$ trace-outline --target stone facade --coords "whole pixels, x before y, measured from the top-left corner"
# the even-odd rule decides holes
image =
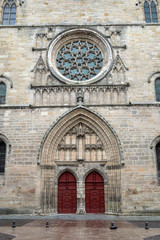
[[[160,75],[160,48],[160,23],[145,24],[143,1],[137,1],[133,0],[127,3],[123,0],[119,1],[76,1],[57,1],[17,0],[16,25],[0,25],[0,42],[1,46],[0,63],[0,81],[6,85],[6,97],[5,104],[0,104],[0,140],[6,143],[5,171],[0,177],[0,212],[40,212],[58,213],[58,179],[65,171],[69,171],[75,176],[77,183],[77,213],[86,213],[85,206],[85,179],[91,171],[96,171],[104,178],[104,189],[105,213],[116,214],[158,214],[160,207],[160,189],[157,171],[157,158],[155,150],[157,144],[160,140],[160,102],[156,101],[155,90],[155,81]],[[103,65],[99,73],[88,81],[79,81],[65,80],[65,76],[59,73],[56,63],[57,52],[67,43],[72,44],[72,37],[77,41],[86,41],[86,46],[91,43],[102,53]],[[2,20],[5,1],[0,1],[1,5],[0,14]],[[157,13],[159,17],[159,2],[156,1]],[[93,70],[88,67],[90,59],[89,59],[85,69]]]

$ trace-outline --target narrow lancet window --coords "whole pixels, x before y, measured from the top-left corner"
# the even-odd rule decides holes
[[[156,151],[157,165],[157,171],[158,179],[159,185],[160,183],[160,141],[156,146]]]
[[[8,0],[6,4],[4,5],[3,16],[3,25],[15,25],[16,19],[16,4],[14,2],[16,1],[12,0]]]
[[[146,23],[151,23],[150,9],[150,7],[148,1],[145,1],[144,3],[144,7],[145,19]]]
[[[157,23],[158,21],[157,13],[156,6],[155,2],[153,0],[151,3],[151,11],[152,21],[153,23]]]
[[[5,170],[5,165],[6,151],[6,145],[1,139],[0,141],[0,174],[4,174]]]
[[[157,11],[156,4],[154,0],[146,0],[144,3],[144,9],[145,19],[146,23],[157,23],[158,21]]]
[[[6,85],[4,83],[0,83],[0,104],[5,104],[6,96]]]

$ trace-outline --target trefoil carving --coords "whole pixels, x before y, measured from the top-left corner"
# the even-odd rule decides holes
[[[34,73],[34,84],[37,85],[46,85],[47,82],[50,81],[49,76],[47,76],[47,69],[43,59],[41,55],[40,56],[33,70],[32,70]]]
[[[129,70],[128,69],[125,65],[119,54],[118,50],[117,52],[117,55],[115,59],[114,60],[113,66],[111,71],[108,77],[108,83],[111,84],[125,84],[126,82],[126,77],[125,72]]]

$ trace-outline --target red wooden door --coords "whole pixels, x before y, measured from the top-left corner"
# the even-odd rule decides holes
[[[66,172],[62,174],[59,178],[58,183],[58,213],[76,213],[77,209],[77,195],[76,182],[76,178],[70,172],[66,171]]]
[[[86,177],[85,186],[85,200],[86,212],[89,213],[103,213],[105,212],[104,195],[104,181],[100,174],[95,171],[93,171]]]

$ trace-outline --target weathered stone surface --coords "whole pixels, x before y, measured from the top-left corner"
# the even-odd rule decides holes
[[[44,211],[57,212],[58,176],[67,169],[73,172],[77,177],[77,192],[78,206],[77,213],[85,212],[85,176],[94,169],[100,172],[104,178],[105,190],[105,211],[112,213],[134,214],[157,213],[160,208],[160,189],[157,178],[157,167],[155,149],[155,140],[160,134],[160,106],[155,97],[155,78],[151,76],[154,72],[158,78],[160,57],[159,51],[160,33],[159,24],[144,24],[143,2],[136,5],[135,1],[103,1],[56,1],[28,0],[21,6],[17,6],[16,26],[0,26],[0,43],[1,47],[0,60],[0,81],[7,85],[6,104],[0,106],[0,139],[6,141],[7,146],[5,174],[0,175],[0,204],[2,213]],[[66,84],[50,73],[48,66],[48,49],[55,36],[73,27],[78,28],[91,29],[103,35],[112,48],[113,55],[111,71],[99,81],[89,85],[77,84]],[[75,138],[73,129],[81,123],[79,130]],[[92,130],[89,137],[85,126]],[[1,20],[3,14],[1,9]],[[79,101],[77,96],[81,97]]]

